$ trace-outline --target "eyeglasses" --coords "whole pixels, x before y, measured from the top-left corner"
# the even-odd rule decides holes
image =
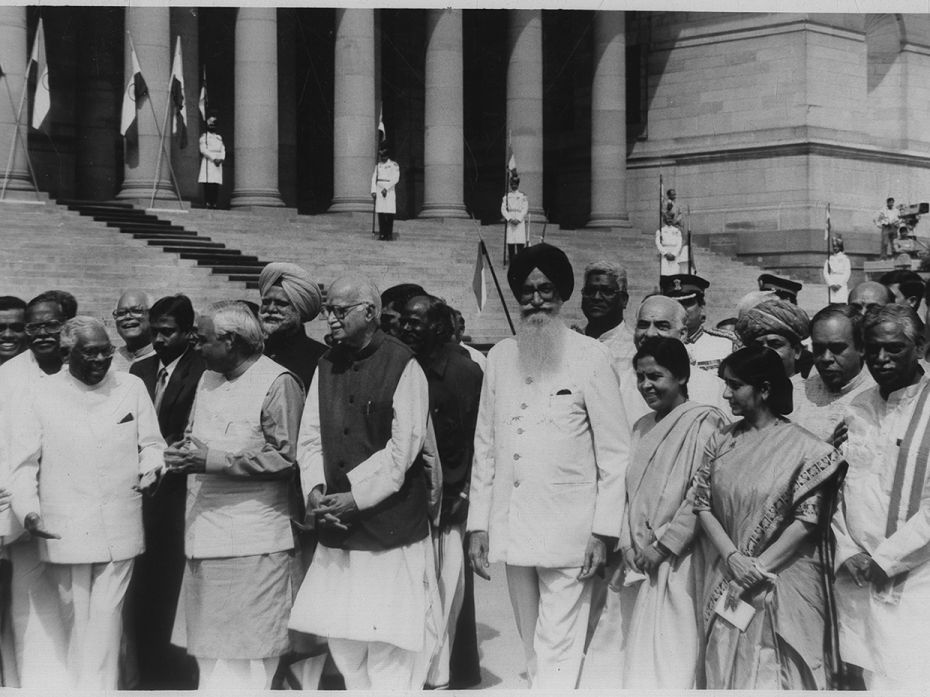
[[[61,331],[63,324],[61,321],[55,320],[51,320],[43,322],[37,322],[25,324],[24,328],[26,333],[31,336],[37,335],[43,331],[48,334],[57,334]]]
[[[542,300],[551,300],[555,297],[557,290],[553,284],[549,283],[545,283],[538,286],[524,286],[521,288],[520,297],[523,302],[530,302],[537,292]]]
[[[371,303],[365,302],[360,302],[349,305],[343,306],[324,305],[322,311],[328,316],[332,316],[341,322],[353,310],[358,307],[367,306]]]
[[[599,295],[604,299],[612,299],[625,292],[625,291],[617,289],[597,288],[590,288],[586,287],[581,292],[582,296],[588,298],[595,298]]]
[[[107,347],[99,349],[80,349],[76,351],[84,360],[92,360],[99,357],[99,358],[106,359],[112,357],[115,352],[115,348],[111,345]]]
[[[26,327],[25,323],[21,322],[15,322],[13,323],[0,323],[0,333],[11,331],[15,333],[23,333]]]
[[[118,308],[111,313],[115,320],[127,317],[141,318],[148,312],[147,308],[140,306],[132,306],[134,307],[122,308]]]

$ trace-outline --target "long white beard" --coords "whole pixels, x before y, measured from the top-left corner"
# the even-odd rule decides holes
[[[523,373],[530,376],[554,370],[560,364],[564,349],[564,333],[566,329],[558,317],[560,308],[556,308],[550,313],[537,312],[527,317],[522,316],[516,336],[519,363]]]

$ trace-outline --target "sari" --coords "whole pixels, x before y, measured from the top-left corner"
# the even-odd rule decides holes
[[[641,551],[657,540],[673,553],[658,566],[655,573],[639,583],[628,627],[623,632],[622,652],[623,658],[622,688],[627,689],[691,689],[694,685],[701,645],[697,616],[700,586],[695,574],[701,564],[694,565],[693,543],[698,524],[692,501],[687,498],[692,478],[702,462],[702,455],[708,439],[728,422],[724,414],[714,407],[687,401],[657,421],[655,413],[645,415],[634,425],[631,462],[626,474],[627,496],[626,512],[621,533],[621,546]]]
[[[744,632],[717,615],[713,609],[727,590],[730,576],[724,560],[705,536],[703,544],[706,554],[701,620],[705,639],[704,675],[699,686],[711,689],[825,689],[827,677],[824,654],[825,610],[826,606],[819,549],[822,535],[810,533],[777,572],[776,580],[761,583],[745,591],[740,598],[756,610]],[[761,430],[747,429],[744,420],[725,428],[709,440],[702,465],[694,480],[694,512],[711,511],[742,554],[755,558],[771,545],[794,520],[823,525],[824,486],[835,482],[842,460],[838,452],[803,428],[783,418]]]

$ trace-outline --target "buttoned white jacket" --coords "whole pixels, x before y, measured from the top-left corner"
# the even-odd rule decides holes
[[[65,365],[59,373],[37,385],[31,403],[15,417],[11,451],[13,466],[13,511],[20,523],[32,512],[40,514],[46,529],[62,538],[39,541],[40,558],[48,562],[66,564],[104,562],[131,559],[144,551],[141,494],[133,488],[143,473],[162,467],[165,442],[161,436],[154,407],[143,382],[134,375],[110,371],[98,385],[90,387],[73,378]]]
[[[621,400],[618,381],[605,346],[595,340],[565,329],[566,350],[558,368],[545,375],[525,375],[519,365],[516,339],[504,339],[490,351],[480,401],[470,493],[468,531],[485,530],[489,535],[489,559],[515,565],[546,567],[581,567],[591,533],[618,537],[622,519],[630,435]]]

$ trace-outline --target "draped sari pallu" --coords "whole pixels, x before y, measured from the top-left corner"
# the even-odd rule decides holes
[[[705,672],[706,687],[718,689],[824,689],[826,681],[824,661],[824,593],[819,549],[823,536],[813,533],[798,547],[791,560],[779,568],[777,581],[764,583],[743,594],[743,599],[753,605],[757,611],[744,633],[715,615],[714,609],[719,598],[726,593],[729,581],[724,561],[705,539],[708,563],[704,591],[702,619],[706,639]],[[707,458],[695,481],[695,510],[711,510],[743,555],[757,558],[796,518],[814,524],[822,523],[822,489],[838,475],[843,460],[838,452],[801,427],[784,420],[758,432],[741,430],[742,421],[711,439],[705,454]]]

